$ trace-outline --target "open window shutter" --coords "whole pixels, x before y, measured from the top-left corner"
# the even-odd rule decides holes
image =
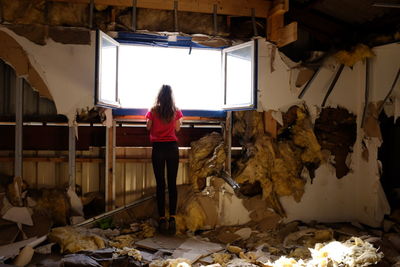
[[[107,107],[116,108],[120,107],[118,96],[118,55],[119,43],[109,36],[103,32],[97,29],[96,36],[96,62],[95,85],[95,104],[99,106]]]
[[[257,97],[257,40],[253,40],[239,45],[227,48],[222,51],[223,63],[222,65],[223,69],[223,82],[224,98],[223,109],[228,110],[256,109]]]

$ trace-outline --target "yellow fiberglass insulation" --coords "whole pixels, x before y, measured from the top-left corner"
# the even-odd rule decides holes
[[[86,232],[85,229],[69,227],[60,227],[52,229],[49,235],[49,239],[53,242],[55,242],[60,245],[62,253],[67,252],[74,253],[79,251],[88,250],[95,250],[105,248],[105,243],[103,239],[99,236],[91,233]]]
[[[304,192],[305,179],[301,177],[302,169],[307,168],[312,179],[314,176],[314,170],[319,167],[322,157],[321,149],[316,137],[308,114],[304,108],[299,106],[293,106],[283,115],[284,121],[284,125],[278,133],[278,138],[274,139],[265,134],[263,125],[262,114],[254,111],[244,111],[236,113],[234,119],[234,133],[242,140],[244,150],[241,157],[235,163],[233,175],[234,179],[240,184],[259,184],[262,188],[262,194],[265,199],[275,199],[280,196],[293,196],[296,201],[299,202]],[[284,215],[278,202],[271,207],[279,214]]]
[[[338,52],[334,55],[338,62],[347,66],[352,67],[359,61],[361,61],[367,58],[371,58],[375,56],[375,55],[371,49],[367,46],[363,44],[358,44],[350,51],[342,50]]]
[[[206,184],[206,179],[208,176],[217,175],[223,170],[223,168],[226,157],[222,135],[216,132],[210,134],[205,136],[198,140],[191,143],[191,148],[189,156],[189,164],[191,176],[191,182],[195,190],[203,190]]]
[[[257,180],[260,184],[263,192],[263,196],[268,196],[273,189],[273,185],[271,179],[271,173],[273,169],[275,154],[271,138],[265,135],[262,135],[255,139],[255,142],[250,145],[246,147],[246,155],[241,159],[237,162],[237,168],[239,171],[234,174],[235,181],[241,184],[248,182],[254,184]]]

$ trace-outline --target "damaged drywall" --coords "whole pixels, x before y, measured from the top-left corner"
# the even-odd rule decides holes
[[[41,87],[37,86],[29,80],[32,86],[38,90],[45,84],[49,92],[46,96],[51,96],[55,103],[57,109],[57,113],[67,115],[72,121],[75,118],[76,110],[85,107],[92,107],[94,96],[94,81],[93,77],[95,60],[94,36],[90,36],[92,41],[91,45],[65,45],[57,43],[50,39],[48,40],[46,45],[39,45],[35,44],[23,37],[19,36],[5,27],[0,27],[0,34],[12,42],[11,49],[17,48],[20,53],[9,53],[9,51],[0,49],[3,53],[17,55],[21,53],[26,53],[27,57],[31,67],[26,67],[27,70],[41,74],[34,77],[43,79],[40,85]],[[16,63],[10,62],[15,69],[19,75],[18,69],[19,60]],[[23,76],[27,71],[21,73]],[[4,61],[8,62],[7,57]]]
[[[370,60],[370,101],[376,103],[384,98],[399,67],[399,62],[391,59],[399,57],[399,44],[393,44],[379,47],[371,49],[358,49],[364,51],[352,64],[352,68],[345,66],[326,103],[327,109],[345,109],[352,121],[348,137],[348,152],[352,152],[342,156],[342,160],[351,171],[345,171],[338,175],[344,178],[336,179],[336,169],[326,162],[328,154],[323,151],[323,164],[315,171],[315,179],[311,182],[307,177],[303,195],[300,202],[295,202],[291,197],[283,196],[280,200],[287,216],[286,221],[296,219],[326,221],[345,221],[358,220],[370,225],[377,226],[387,211],[387,204],[384,197],[381,193],[379,178],[379,168],[375,156],[369,157],[369,164],[362,158],[363,147],[368,146],[368,151],[376,151],[374,147],[380,145],[376,142],[364,141],[364,132],[360,129],[362,113],[364,106],[365,82],[365,64],[361,59],[375,55]],[[296,83],[301,67],[301,62],[287,64],[287,59],[274,49],[274,45],[267,44],[267,67],[265,79],[269,81],[266,88],[260,92],[261,98],[260,100],[263,110],[274,110],[284,112],[295,103],[299,102],[298,96],[307,83],[303,81]],[[310,113],[311,121],[314,123],[323,111],[321,105],[329,86],[340,63],[332,57],[325,59],[301,99]],[[334,156],[331,156],[329,161],[334,162]],[[373,135],[378,134],[372,128]]]
[[[38,71],[35,67],[35,62],[31,59],[25,49],[11,36],[5,32],[0,31],[0,43],[2,44],[0,50],[0,58],[10,65],[15,70],[17,75],[25,77],[33,88],[38,91],[40,95],[49,99],[53,99],[45,79],[43,78],[44,74],[39,68]]]
[[[347,158],[353,149],[353,146],[356,140],[357,133],[356,116],[348,112],[346,109],[338,107],[339,108],[323,108],[315,122],[314,128],[315,134],[322,149],[328,150],[334,158],[332,164],[336,170],[336,177],[341,178],[348,174],[350,170],[346,163]]]

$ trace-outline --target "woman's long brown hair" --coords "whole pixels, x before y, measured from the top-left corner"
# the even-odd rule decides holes
[[[154,105],[151,110],[151,111],[156,113],[162,121],[168,123],[172,121],[174,119],[177,109],[175,105],[172,93],[172,90],[170,85],[162,85],[162,86],[158,94]]]

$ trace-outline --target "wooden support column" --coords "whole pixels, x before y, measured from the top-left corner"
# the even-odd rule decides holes
[[[224,135],[226,150],[227,155],[226,156],[225,166],[225,170],[227,174],[231,175],[231,157],[232,137],[232,111],[227,111],[226,121],[225,128],[225,132],[224,130],[225,136]]]
[[[71,126],[69,126],[69,156],[68,160],[69,166],[68,170],[69,172],[69,186],[74,190],[75,190],[76,178],[75,179],[76,167],[76,142],[75,131],[75,127]]]
[[[105,184],[106,188],[105,192],[106,206],[106,211],[114,210],[115,206],[115,147],[116,141],[115,143],[116,131],[116,122],[114,119],[112,122],[112,127],[108,127],[106,133],[106,163]]]
[[[15,118],[16,122],[15,127],[15,151],[14,174],[14,182],[15,190],[18,196],[19,204],[22,205],[21,193],[22,177],[22,161],[23,145],[22,141],[23,121],[23,82],[24,84],[23,78],[16,77],[15,86]]]

